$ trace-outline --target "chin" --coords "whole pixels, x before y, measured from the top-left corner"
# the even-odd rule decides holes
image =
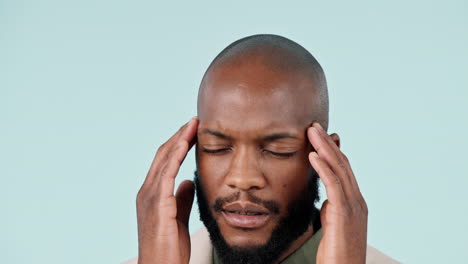
[[[241,248],[255,248],[265,246],[268,242],[271,236],[272,232],[272,228],[265,227],[257,229],[253,229],[241,228],[232,227],[224,223],[218,223],[220,230],[221,234],[226,242],[230,247]]]

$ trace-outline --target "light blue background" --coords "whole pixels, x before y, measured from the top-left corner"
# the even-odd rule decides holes
[[[198,86],[205,69],[217,53],[234,40],[254,33],[276,33],[297,41],[313,53],[323,66],[328,77],[331,105],[331,131],[341,134],[344,152],[349,156],[370,209],[368,242],[404,263],[463,263],[468,259],[467,151],[468,120],[468,9],[466,1],[314,1],[273,3],[269,1],[192,2],[124,1],[54,1],[0,0],[0,196],[1,202],[0,243],[2,263],[117,263],[137,255],[137,240],[135,198],[157,148],[196,113],[196,99]],[[192,151],[180,171],[178,180],[191,179],[195,165]],[[192,231],[201,226],[195,209],[190,222]]]

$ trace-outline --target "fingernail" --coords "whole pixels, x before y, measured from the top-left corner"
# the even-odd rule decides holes
[[[316,127],[322,130],[323,130],[323,127],[319,124],[321,123],[315,122],[314,125]]]
[[[316,128],[314,127],[310,127],[309,130],[310,133],[316,133]]]

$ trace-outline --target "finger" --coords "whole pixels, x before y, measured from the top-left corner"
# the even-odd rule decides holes
[[[184,131],[188,128],[190,124],[194,122],[194,117],[190,121],[185,124],[165,143],[160,147],[155,155],[142,187],[148,186],[152,185],[157,173],[164,165],[169,158],[169,154],[177,140]]]
[[[198,118],[194,117],[188,124],[186,128],[182,130],[180,136],[173,140],[177,140],[173,144],[172,148],[166,155],[167,158],[165,163],[162,167],[160,171],[165,173],[168,170],[173,171],[174,166],[180,167],[186,156],[188,152],[193,146],[196,139],[196,134],[198,126]],[[156,184],[157,186],[162,179],[161,176],[157,176]],[[174,176],[171,171],[169,177],[175,177],[177,173],[179,168],[174,173]],[[172,186],[172,193],[174,188]]]
[[[190,214],[193,203],[194,197],[194,186],[192,181],[188,180],[186,180],[181,183],[178,188],[176,193],[177,207],[177,219],[180,221],[188,228]]]
[[[351,187],[352,193],[354,198],[360,200],[364,200],[359,188],[355,175],[351,168],[350,162],[346,156],[335,143],[330,136],[329,137],[319,123],[315,123],[314,126],[322,136],[322,137],[326,137],[328,144],[333,151],[338,157],[341,163],[341,165],[345,172],[345,174],[339,176],[344,176]]]
[[[189,146],[187,141],[179,141],[170,154],[169,159],[166,163],[157,174],[156,179],[156,184],[152,184],[151,190],[155,192],[161,198],[166,198],[170,197],[174,195],[174,186],[175,178],[180,168],[181,163],[187,152]]]
[[[194,117],[189,123],[187,127],[181,134],[181,140],[183,140],[187,142],[188,146],[188,150],[190,150],[196,142],[196,138],[198,127],[199,121],[198,117]],[[183,157],[181,163],[185,160],[186,154],[189,152],[187,151]]]
[[[155,176],[157,171],[163,166],[164,162],[161,161],[167,160],[169,159],[169,155],[178,140],[181,136],[194,121],[194,117],[192,119],[181,127],[166,143],[165,142],[158,151],[157,157],[155,159],[154,166],[152,166],[150,170],[150,174],[154,177]]]
[[[329,200],[325,200],[322,205],[321,208],[320,213],[321,227],[323,231],[324,234],[326,234],[327,230],[329,225],[327,225],[328,221],[327,220],[328,213],[327,212],[329,204]]]
[[[346,198],[340,180],[333,172],[325,161],[320,158],[316,152],[311,152],[309,155],[309,160],[312,166],[318,174],[325,186],[328,199],[332,204],[340,204],[342,205],[346,203]]]
[[[311,143],[318,154],[323,161],[327,163],[330,168],[339,179],[346,197],[349,199],[354,199],[355,195],[348,177],[346,168],[347,164],[346,165],[337,154],[330,144],[335,144],[327,140],[331,140],[328,135],[321,133],[318,128],[314,127],[310,127],[307,134]]]

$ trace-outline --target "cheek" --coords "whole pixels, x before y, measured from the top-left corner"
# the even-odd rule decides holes
[[[272,193],[274,194],[275,200],[284,201],[283,208],[287,206],[289,202],[297,198],[302,192],[307,185],[309,180],[309,171],[311,167],[308,161],[307,155],[300,153],[293,159],[277,162],[272,162],[264,163],[265,174],[269,179]]]
[[[215,201],[213,200],[222,196],[218,193],[221,188],[223,184],[223,180],[229,168],[229,161],[225,158],[218,156],[213,156],[204,154],[197,150],[197,168],[199,172],[201,183],[205,186],[205,190],[206,198],[211,205]]]

